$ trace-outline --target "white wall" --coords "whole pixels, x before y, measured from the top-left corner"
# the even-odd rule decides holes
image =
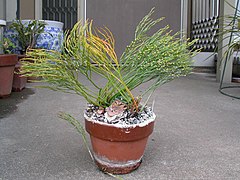
[[[135,29],[140,20],[155,6],[155,12],[153,16],[154,19],[161,17],[165,17],[165,19],[160,23],[155,26],[151,32],[153,32],[166,25],[169,24],[171,29],[176,32],[181,30],[181,0],[86,0],[86,15],[88,19],[93,19],[93,27],[108,27],[114,35],[116,42],[116,53],[120,56],[124,50],[127,45],[133,40],[134,36]]]

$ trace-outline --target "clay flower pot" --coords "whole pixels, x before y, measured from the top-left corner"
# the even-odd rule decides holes
[[[7,55],[0,55],[0,96],[1,98],[9,96],[11,94],[13,79],[14,69],[17,62],[17,55],[9,54],[5,54]]]
[[[85,119],[85,126],[86,130],[90,135],[93,151],[93,155],[96,163],[100,169],[100,170],[114,174],[124,174],[129,173],[136,169],[140,166],[146,145],[149,135],[153,132],[154,124],[154,120],[148,123],[137,125],[133,125],[126,127],[120,127],[87,119]]]
[[[27,81],[27,77],[25,77],[20,74],[19,74],[21,67],[20,60],[26,56],[24,55],[18,55],[18,62],[15,66],[15,70],[13,71],[15,71],[14,75],[13,80],[12,90],[16,92],[20,92],[21,91],[25,88]]]

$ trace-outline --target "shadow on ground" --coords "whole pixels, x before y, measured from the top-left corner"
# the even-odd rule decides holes
[[[10,96],[6,98],[0,99],[0,119],[8,116],[16,111],[18,107],[17,105],[25,100],[31,95],[35,94],[34,90],[30,88],[26,88],[20,92],[12,92]]]

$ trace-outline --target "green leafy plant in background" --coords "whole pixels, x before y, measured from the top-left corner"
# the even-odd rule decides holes
[[[28,21],[30,22],[23,23],[22,20],[15,20],[17,21],[13,21],[9,28],[14,30],[18,33],[13,35],[18,41],[21,48],[21,54],[23,54],[26,52],[27,48],[31,48],[29,49],[35,48],[37,38],[38,38],[40,34],[44,32],[44,27],[45,29],[46,24],[44,21],[34,20]]]
[[[147,94],[151,94],[157,87],[174,79],[180,76],[187,75],[191,70],[191,57],[195,55],[196,51],[192,52],[189,48],[192,46],[193,42],[186,41],[179,38],[179,33],[174,34],[169,30],[169,26],[160,29],[152,35],[147,34],[150,29],[162,20],[162,18],[154,20],[151,17],[154,11],[153,8],[140,22],[136,28],[134,40],[126,48],[123,54],[118,58],[115,52],[115,42],[112,34],[108,28],[94,29],[92,25],[92,21],[88,21],[83,24],[80,20],[65,37],[62,53],[41,49],[32,49],[27,52],[27,56],[31,57],[32,63],[27,61],[23,61],[22,73],[28,76],[41,76],[43,81],[48,83],[45,87],[55,90],[72,93],[74,92],[79,95],[84,97],[89,103],[103,108],[108,107],[111,103],[117,99],[127,104],[128,108],[135,112],[139,112],[139,104],[142,97]],[[149,88],[142,90],[142,94],[135,96],[131,91],[142,84],[150,81]],[[97,74],[105,80],[105,84],[99,84],[93,80],[93,74]],[[79,77],[80,73],[88,80],[89,84],[84,84]]]
[[[16,48],[15,44],[8,38],[3,38],[3,40],[4,41],[0,42],[0,47],[3,49],[3,53],[6,54],[10,54],[14,53],[12,52],[14,48]]]

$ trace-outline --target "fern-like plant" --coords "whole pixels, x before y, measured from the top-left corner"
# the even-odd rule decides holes
[[[140,22],[136,29],[135,38],[125,50],[121,57],[117,57],[115,50],[115,42],[112,34],[108,28],[97,29],[93,29],[92,25],[92,21],[88,21],[83,24],[81,21],[76,24],[71,31],[67,33],[62,50],[63,53],[41,49],[33,49],[27,52],[27,56],[29,56],[34,63],[27,61],[23,61],[22,73],[28,76],[41,76],[43,81],[48,83],[45,87],[55,90],[59,90],[65,92],[74,92],[79,95],[84,97],[89,103],[103,108],[108,107],[111,103],[117,99],[127,104],[135,112],[139,110],[139,104],[141,97],[148,93],[152,93],[159,86],[180,76],[187,75],[191,70],[191,57],[197,53],[190,50],[189,49],[193,43],[179,39],[179,33],[172,35],[168,25],[151,35],[147,34],[151,28],[163,19],[152,20],[151,16],[154,12],[153,8]],[[150,81],[151,83],[148,88],[144,90],[136,97],[131,91],[140,85]],[[106,84],[99,84],[94,81],[92,77],[93,73],[98,74],[101,78],[105,79]],[[79,78],[79,74],[84,75],[90,84],[84,84]]]
[[[30,22],[23,23],[22,20],[16,20],[12,22],[9,28],[14,30],[18,33],[13,35],[18,41],[21,48],[21,54],[25,54],[27,48],[35,48],[36,42],[40,34],[44,32],[44,27],[45,29],[46,24],[44,21],[34,20],[28,21]]]

